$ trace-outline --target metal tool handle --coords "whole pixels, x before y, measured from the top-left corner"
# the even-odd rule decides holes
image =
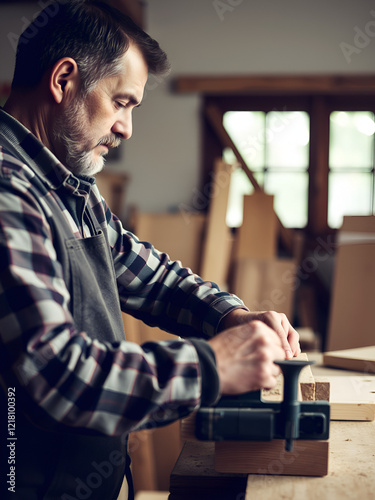
[[[299,438],[299,425],[300,403],[297,398],[298,396],[298,381],[301,370],[306,366],[314,364],[314,361],[294,360],[285,360],[281,361],[274,361],[282,370],[284,378],[284,390],[283,401],[281,405],[281,410],[285,424],[285,449],[290,452],[293,448],[293,440]]]

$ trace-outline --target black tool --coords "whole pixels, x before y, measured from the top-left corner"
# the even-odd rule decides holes
[[[256,391],[237,396],[223,396],[214,407],[203,407],[196,413],[195,430],[197,439],[213,441],[230,440],[268,441],[274,439],[285,439],[285,450],[292,451],[294,439],[319,440],[326,440],[329,436],[330,407],[328,401],[307,401],[301,402],[297,400],[298,388],[298,378],[302,368],[313,363],[308,361],[292,360],[276,361],[283,372],[284,378],[284,396],[282,402],[270,402],[262,400],[260,391]]]

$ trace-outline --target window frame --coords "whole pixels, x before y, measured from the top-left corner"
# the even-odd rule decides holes
[[[328,190],[329,168],[329,119],[331,111],[375,111],[375,91],[363,93],[363,90],[337,95],[322,92],[314,93],[303,93],[290,89],[289,93],[275,91],[263,94],[258,92],[253,95],[245,94],[203,94],[203,110],[210,106],[216,106],[222,115],[228,111],[306,111],[310,117],[310,133],[308,205],[308,221],[305,230],[308,234],[317,236],[336,232],[336,230],[328,226]],[[214,160],[217,156],[221,156],[224,147],[205,116],[203,117],[201,182],[202,186],[209,181]]]

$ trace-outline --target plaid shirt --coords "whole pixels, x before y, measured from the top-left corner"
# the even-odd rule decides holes
[[[171,421],[199,406],[204,398],[214,400],[218,395],[218,381],[212,352],[204,341],[194,337],[209,338],[216,333],[220,320],[235,307],[245,307],[237,297],[221,291],[212,283],[203,281],[187,269],[124,229],[117,217],[112,214],[101,196],[93,179],[80,179],[86,190],[80,196],[92,209],[103,230],[107,233],[117,281],[121,309],[150,324],[190,339],[146,344],[142,347],[127,341],[112,344],[95,340],[88,333],[77,331],[68,306],[70,297],[51,237],[51,230],[45,212],[41,207],[47,191],[66,218],[76,239],[91,237],[91,230],[86,218],[71,201],[79,180],[18,121],[0,109],[0,136],[7,145],[0,148],[0,378],[7,385],[15,378],[38,405],[55,421],[73,427],[91,429],[112,436],[154,424],[156,417],[159,424]],[[202,394],[202,378],[212,381],[211,394]],[[57,360],[59,368],[57,377],[54,367]],[[140,402],[146,392],[147,404]],[[31,158],[29,164],[19,158]],[[36,176],[35,163],[39,171]]]

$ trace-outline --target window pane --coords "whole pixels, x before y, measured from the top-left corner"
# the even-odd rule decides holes
[[[273,111],[267,114],[266,123],[266,136],[267,142],[266,163],[269,168],[300,168],[307,169],[309,160],[309,142],[310,138],[309,131],[309,115],[305,112],[295,112]]]
[[[375,127],[374,114],[370,112],[352,112],[336,111],[331,113],[330,118],[330,168],[364,168],[371,169],[373,165],[374,139]]]
[[[265,112],[238,111],[238,112],[233,111],[224,113],[223,120],[224,127],[230,136],[248,166],[253,170],[264,168],[265,148]]]
[[[265,176],[265,191],[270,194],[274,194],[274,208],[282,223],[286,227],[294,227],[298,228],[305,227],[307,223],[308,173],[272,173],[268,172]]]
[[[341,227],[342,223],[342,219],[344,215],[371,215],[371,202],[372,174],[368,173],[336,173],[330,172],[329,177],[328,215],[328,223],[330,227],[335,228]]]
[[[229,227],[238,227],[242,225],[243,219],[243,196],[251,193],[255,190],[242,168],[238,168],[232,173],[229,193],[227,214],[226,217],[226,222]],[[253,175],[259,184],[263,185],[263,173],[257,172]]]

